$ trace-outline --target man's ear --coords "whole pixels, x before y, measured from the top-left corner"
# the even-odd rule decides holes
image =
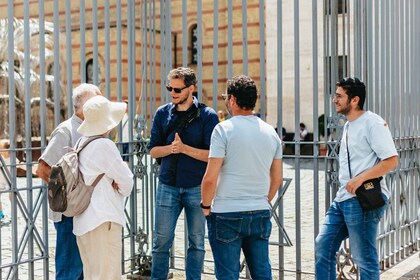
[[[360,99],[360,97],[358,96],[356,96],[352,98],[351,101],[353,103],[357,106],[358,106]]]

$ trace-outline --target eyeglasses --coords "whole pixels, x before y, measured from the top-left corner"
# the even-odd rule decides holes
[[[228,95],[229,94],[221,94],[222,99],[225,100],[227,99]]]
[[[189,87],[189,85],[186,86],[182,88],[175,88],[170,86],[166,86],[166,89],[170,92],[172,92],[172,90],[176,93],[178,94],[182,92],[181,91]]]

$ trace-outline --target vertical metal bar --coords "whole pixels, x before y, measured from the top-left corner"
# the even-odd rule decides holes
[[[318,21],[317,12],[318,14],[317,0],[312,0],[312,62],[313,64],[312,69],[313,91],[313,112],[314,142],[313,150],[314,152],[314,171],[314,185],[313,187],[314,195],[314,241],[319,231],[319,166],[318,162],[319,150],[318,140],[319,138],[318,115],[319,115],[318,108],[318,98],[319,100],[318,91]]]
[[[351,23],[350,25],[351,17],[350,0],[347,0],[347,6],[346,4],[347,12],[347,27],[346,25],[347,30],[346,37],[348,38],[347,41],[347,60],[346,58],[347,66],[346,76],[351,76],[352,71],[351,70],[351,63],[352,59],[351,52],[351,42],[350,37],[351,39],[350,33],[351,28],[350,30]]]
[[[403,134],[403,136],[410,136],[411,130],[411,113],[412,115],[411,107],[411,103],[410,101],[412,92],[411,91],[409,84],[411,74],[410,69],[411,63],[410,59],[411,55],[410,49],[412,38],[410,35],[410,24],[409,24],[412,20],[412,15],[410,9],[411,5],[411,1],[408,1],[405,5],[405,15],[404,20],[405,26],[404,31],[405,29],[405,36],[407,40],[405,44],[406,49],[405,50],[406,55],[405,58],[405,69],[403,77],[405,77],[404,81],[405,85],[405,105],[408,110],[405,115],[405,119],[404,121],[406,124]],[[413,219],[415,214],[413,211]],[[414,209],[411,210],[414,211]]]
[[[301,220],[300,197],[301,186],[300,185],[300,138],[299,134],[300,112],[300,105],[299,101],[300,95],[300,51],[299,36],[300,36],[299,29],[299,1],[295,0],[294,3],[294,89],[295,111],[295,139],[297,139],[297,145],[295,145],[296,149],[295,154],[295,200],[296,232],[296,240],[301,240]],[[296,279],[301,279],[302,274],[301,255],[301,242],[296,242]]]
[[[282,38],[282,1],[277,1],[277,127],[278,133],[282,131],[283,123],[283,118],[282,114],[283,110],[283,102],[282,98],[283,96],[282,92],[283,82],[283,77],[282,72],[283,62],[282,49],[283,51]],[[284,253],[284,246],[279,246],[278,250],[279,256],[279,279],[284,279],[285,262]],[[284,244],[284,238],[283,233],[279,230],[279,242]],[[284,224],[284,214],[280,212],[279,219],[279,223]],[[278,207],[281,209],[283,209],[284,204],[282,199]]]
[[[105,40],[105,94],[108,99],[110,99],[111,93],[111,64],[110,59],[111,61],[110,38],[110,0],[105,0],[104,15],[105,26],[104,30],[105,32],[104,36]],[[121,94],[121,91],[118,91],[117,94]]]
[[[70,0],[66,0],[66,9],[65,13],[66,19],[66,61],[71,62],[72,62],[72,49],[72,45],[71,32],[72,34],[71,25],[71,2]],[[68,114],[70,117],[73,113],[72,94],[72,63],[67,63],[66,65],[67,87],[67,108]],[[39,5],[41,6],[42,5],[43,7],[43,3]]]
[[[80,24],[79,22],[80,28],[80,79],[81,83],[85,83],[86,81],[86,51],[85,30],[85,16],[80,16]],[[81,15],[85,15],[85,0],[80,0],[79,10],[79,14]],[[118,0],[117,3],[119,2]]]
[[[380,82],[380,74],[379,57],[380,53],[379,44],[379,29],[380,31],[379,22],[379,0],[375,0],[374,5],[374,10],[373,8],[374,14],[374,47],[375,51],[374,56],[374,65],[371,66],[375,68],[374,75],[374,83],[375,91],[370,93],[373,97],[374,94],[374,110],[380,115],[381,115],[380,106],[380,100],[379,93],[381,89]]]
[[[216,111],[218,107],[218,75],[218,50],[219,52],[218,44],[219,28],[218,23],[219,19],[218,17],[219,13],[218,8],[218,1],[214,1],[214,14],[213,21],[214,19],[213,26],[213,79],[213,107]]]
[[[157,81],[157,72],[156,74],[157,63],[156,59],[157,59],[156,51],[157,47],[156,32],[156,12],[155,1],[153,1],[151,6],[152,14],[151,12],[152,18],[153,42],[152,47],[152,68],[153,66],[152,74],[151,103],[150,118],[149,127],[151,127],[152,121],[152,115],[156,109],[156,101],[157,93],[156,89]],[[144,114],[144,116],[147,120],[147,114]],[[162,85],[162,80],[161,83]]]
[[[92,32],[93,52],[93,84],[98,85],[99,85],[98,74],[99,67],[98,66],[98,14],[98,5],[97,0],[92,0]]]
[[[202,0],[197,0],[197,77],[202,77],[203,68],[202,65],[203,56],[202,55],[202,44],[203,46],[202,37],[203,30],[202,19],[203,21],[202,14]],[[202,102],[202,79],[200,78],[198,80],[198,89],[197,87],[198,98],[199,102]]]
[[[122,14],[121,6],[121,2],[117,0],[116,5],[116,28],[117,26],[116,34],[117,38],[116,39],[116,45],[117,51],[116,49],[117,63],[116,84],[117,90],[117,94],[121,95],[122,91],[122,23],[121,12]],[[109,98],[108,94],[106,98]]]
[[[32,152],[31,145],[32,147],[31,134],[31,84],[31,72],[30,59],[31,55],[30,50],[30,36],[29,13],[29,0],[25,0],[24,4],[24,70],[25,74],[24,79],[24,99],[25,133],[26,168],[26,183],[29,187],[32,182]],[[27,246],[28,270],[28,276],[30,279],[34,278],[34,239],[33,228],[28,228],[28,233],[27,238],[28,242]],[[33,214],[33,192],[32,188],[28,188],[26,192],[27,196],[28,219],[32,220],[34,219]]]
[[[166,72],[165,53],[166,44],[165,39],[165,33],[170,31],[165,30],[165,12],[164,10],[165,0],[160,0],[160,31],[161,29],[160,36],[160,44],[161,48],[160,57],[160,71],[161,69],[160,78],[161,81],[160,85],[161,89],[160,92],[161,100],[161,104],[164,104],[169,98],[169,94],[165,89],[166,78],[165,76]]]
[[[11,179],[12,200],[11,201],[11,217],[17,217],[17,201],[16,196],[17,192],[16,175],[16,116],[15,90],[16,92],[14,75],[15,71],[14,66],[14,49],[15,44],[14,37],[14,6],[13,1],[8,1],[8,26],[7,30],[8,46],[8,84],[9,106],[9,126],[10,148]],[[17,219],[12,219],[12,253],[11,260],[14,264],[10,272],[18,279],[18,265],[16,264],[18,260],[18,230]]]
[[[366,41],[367,49],[367,58],[366,67],[367,75],[366,79],[367,91],[369,98],[365,101],[367,101],[365,107],[369,110],[373,110],[373,103],[374,99],[373,97],[374,91],[373,68],[373,34],[374,30],[373,29],[372,6],[372,1],[367,1],[364,3],[366,6],[366,24],[367,28],[366,28],[364,33],[368,34],[366,37],[367,43]]]
[[[248,46],[247,25],[247,2],[246,0],[242,0],[242,34],[243,60],[243,73],[244,75],[248,75]],[[262,19],[260,16],[260,26],[262,21],[264,26],[264,20],[263,22],[264,16]],[[264,32],[261,34],[260,32],[260,35],[265,34],[264,33]],[[260,4],[261,6],[261,2],[260,0]],[[263,2],[263,6],[264,8],[264,4]],[[260,9],[261,11],[261,7],[260,5]],[[263,42],[265,41],[261,41],[259,42]],[[260,102],[263,104],[265,103]],[[265,44],[260,44],[263,45]],[[262,77],[261,80],[262,82]]]
[[[233,31],[232,33],[233,25],[233,12],[232,1],[228,1],[228,79],[231,79],[233,75]]]
[[[330,110],[331,102],[330,103],[331,90],[330,81],[331,77],[330,58],[330,41],[331,33],[329,17],[327,12],[330,7],[330,0],[323,0],[323,14],[324,12],[323,21],[323,59],[324,57],[323,64],[324,64],[323,71],[324,77],[323,81],[324,91],[324,124],[327,124],[327,125],[324,125],[324,135],[327,135],[328,126],[327,122],[330,117]],[[331,184],[329,180],[329,174],[326,174],[325,179],[325,195],[324,208],[326,212],[330,204],[331,198]],[[324,142],[327,146],[327,151],[329,145],[327,137],[325,137]],[[326,159],[324,167],[326,171],[328,166],[328,162]]]
[[[361,78],[362,74],[361,65],[361,48],[362,50],[361,43],[361,23],[360,14],[361,16],[360,0],[355,0],[354,5],[355,5],[353,19],[354,17],[354,75],[357,77]]]
[[[331,94],[335,94],[335,84],[338,79],[338,19],[337,21],[338,6],[336,1],[332,1],[330,2],[331,12],[331,36],[330,34],[331,39],[330,60],[331,77],[330,84]],[[295,136],[298,137],[299,135]]]
[[[54,0],[53,15],[54,13],[54,29],[56,32],[54,32],[54,85],[54,122],[56,127],[61,121],[60,114],[60,109],[61,105],[60,98],[61,93],[60,86],[60,57],[59,48],[60,44],[59,39],[60,31],[58,33],[59,28],[59,0]]]
[[[39,22],[39,62],[40,84],[40,124],[41,130],[40,132],[41,140],[40,144],[42,148],[46,146],[46,121],[47,117],[46,110],[46,89],[45,82],[46,84],[45,73],[46,75],[45,66],[45,27],[44,4],[44,0],[38,0]],[[42,225],[44,229],[43,234],[43,239],[45,243],[45,248],[49,248],[48,230],[49,226],[47,217],[48,213],[46,190],[45,186],[41,189],[44,197],[44,202],[42,208],[42,214],[43,218]],[[46,257],[43,262],[43,273],[46,280],[50,279],[49,278],[49,259],[50,258]]]
[[[177,67],[177,65],[172,65],[172,40],[171,19],[171,5],[170,0],[166,0],[165,10],[166,12],[166,17],[165,21],[166,25],[166,29],[165,33],[166,37],[166,60],[167,70],[166,72],[167,74],[172,67]],[[176,47],[175,45],[174,48]]]
[[[261,117],[265,122],[266,118],[266,77],[265,68],[266,70],[265,60],[266,56],[265,51],[265,44],[260,44],[260,90],[261,102],[260,106],[261,106]],[[265,37],[265,25],[264,0],[260,0],[259,3],[259,14],[260,22],[259,20],[260,36],[260,42],[266,42]]]
[[[343,75],[338,78],[340,79],[347,76],[346,71],[346,39],[347,39],[345,31],[346,31],[346,14],[344,9],[346,2],[346,0],[341,0],[342,6],[342,48],[342,67]]]
[[[187,67],[188,65],[188,50],[187,48],[189,33],[187,25],[187,0],[182,0],[182,51],[183,63],[183,67]]]

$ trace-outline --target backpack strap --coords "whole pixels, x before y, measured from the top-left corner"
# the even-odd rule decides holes
[[[79,147],[78,147],[80,143],[81,139],[80,138],[76,144],[76,150],[77,154],[82,150],[91,142],[100,138],[104,138],[103,136],[99,135],[97,136],[88,137],[88,139]]]
[[[97,176],[97,177],[91,185],[93,187],[95,187],[102,178],[104,177],[105,173],[103,173]]]
[[[80,142],[81,139],[78,140],[76,144],[76,153],[79,154],[81,150],[83,150],[87,145],[93,141],[98,139],[101,138],[106,138],[98,134],[98,136],[94,136],[90,137],[79,147],[77,146],[81,143]],[[91,185],[93,187],[95,187],[103,177],[104,177],[105,173],[101,173],[103,174],[98,175],[94,181]]]

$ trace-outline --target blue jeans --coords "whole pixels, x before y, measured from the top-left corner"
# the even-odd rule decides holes
[[[388,201],[383,207],[370,211],[364,213],[356,197],[340,202],[333,202],[326,215],[324,223],[315,241],[315,261],[316,279],[329,280],[336,280],[336,254],[339,249],[341,243],[344,239],[349,238],[350,248],[352,256],[360,271],[361,280],[373,280],[380,279],[379,272],[379,263],[376,246],[377,231],[379,222],[388,206]]]
[[[185,209],[187,227],[188,231],[188,247],[186,261],[186,279],[196,280],[201,278],[201,273],[203,265],[205,252],[204,246],[205,226],[205,219],[200,205],[201,199],[201,186],[185,188],[174,187],[159,183],[157,193],[154,232],[152,252],[152,270],[151,279],[167,279],[169,268],[169,252],[173,242],[177,220],[183,208]]]
[[[269,239],[271,232],[272,225],[270,219],[270,210],[260,210],[258,211],[222,213],[212,213],[207,217],[208,237],[212,249],[215,266],[215,272],[217,280],[235,280],[239,279],[240,269],[240,254],[242,249],[253,280],[272,279],[271,264],[269,258]]]
[[[79,251],[76,240],[76,236],[72,233],[73,227],[73,217],[67,217],[63,215],[62,217],[62,221],[54,223],[55,228],[57,233],[56,244],[55,269],[56,267],[56,280],[68,280],[83,279],[83,267]]]

